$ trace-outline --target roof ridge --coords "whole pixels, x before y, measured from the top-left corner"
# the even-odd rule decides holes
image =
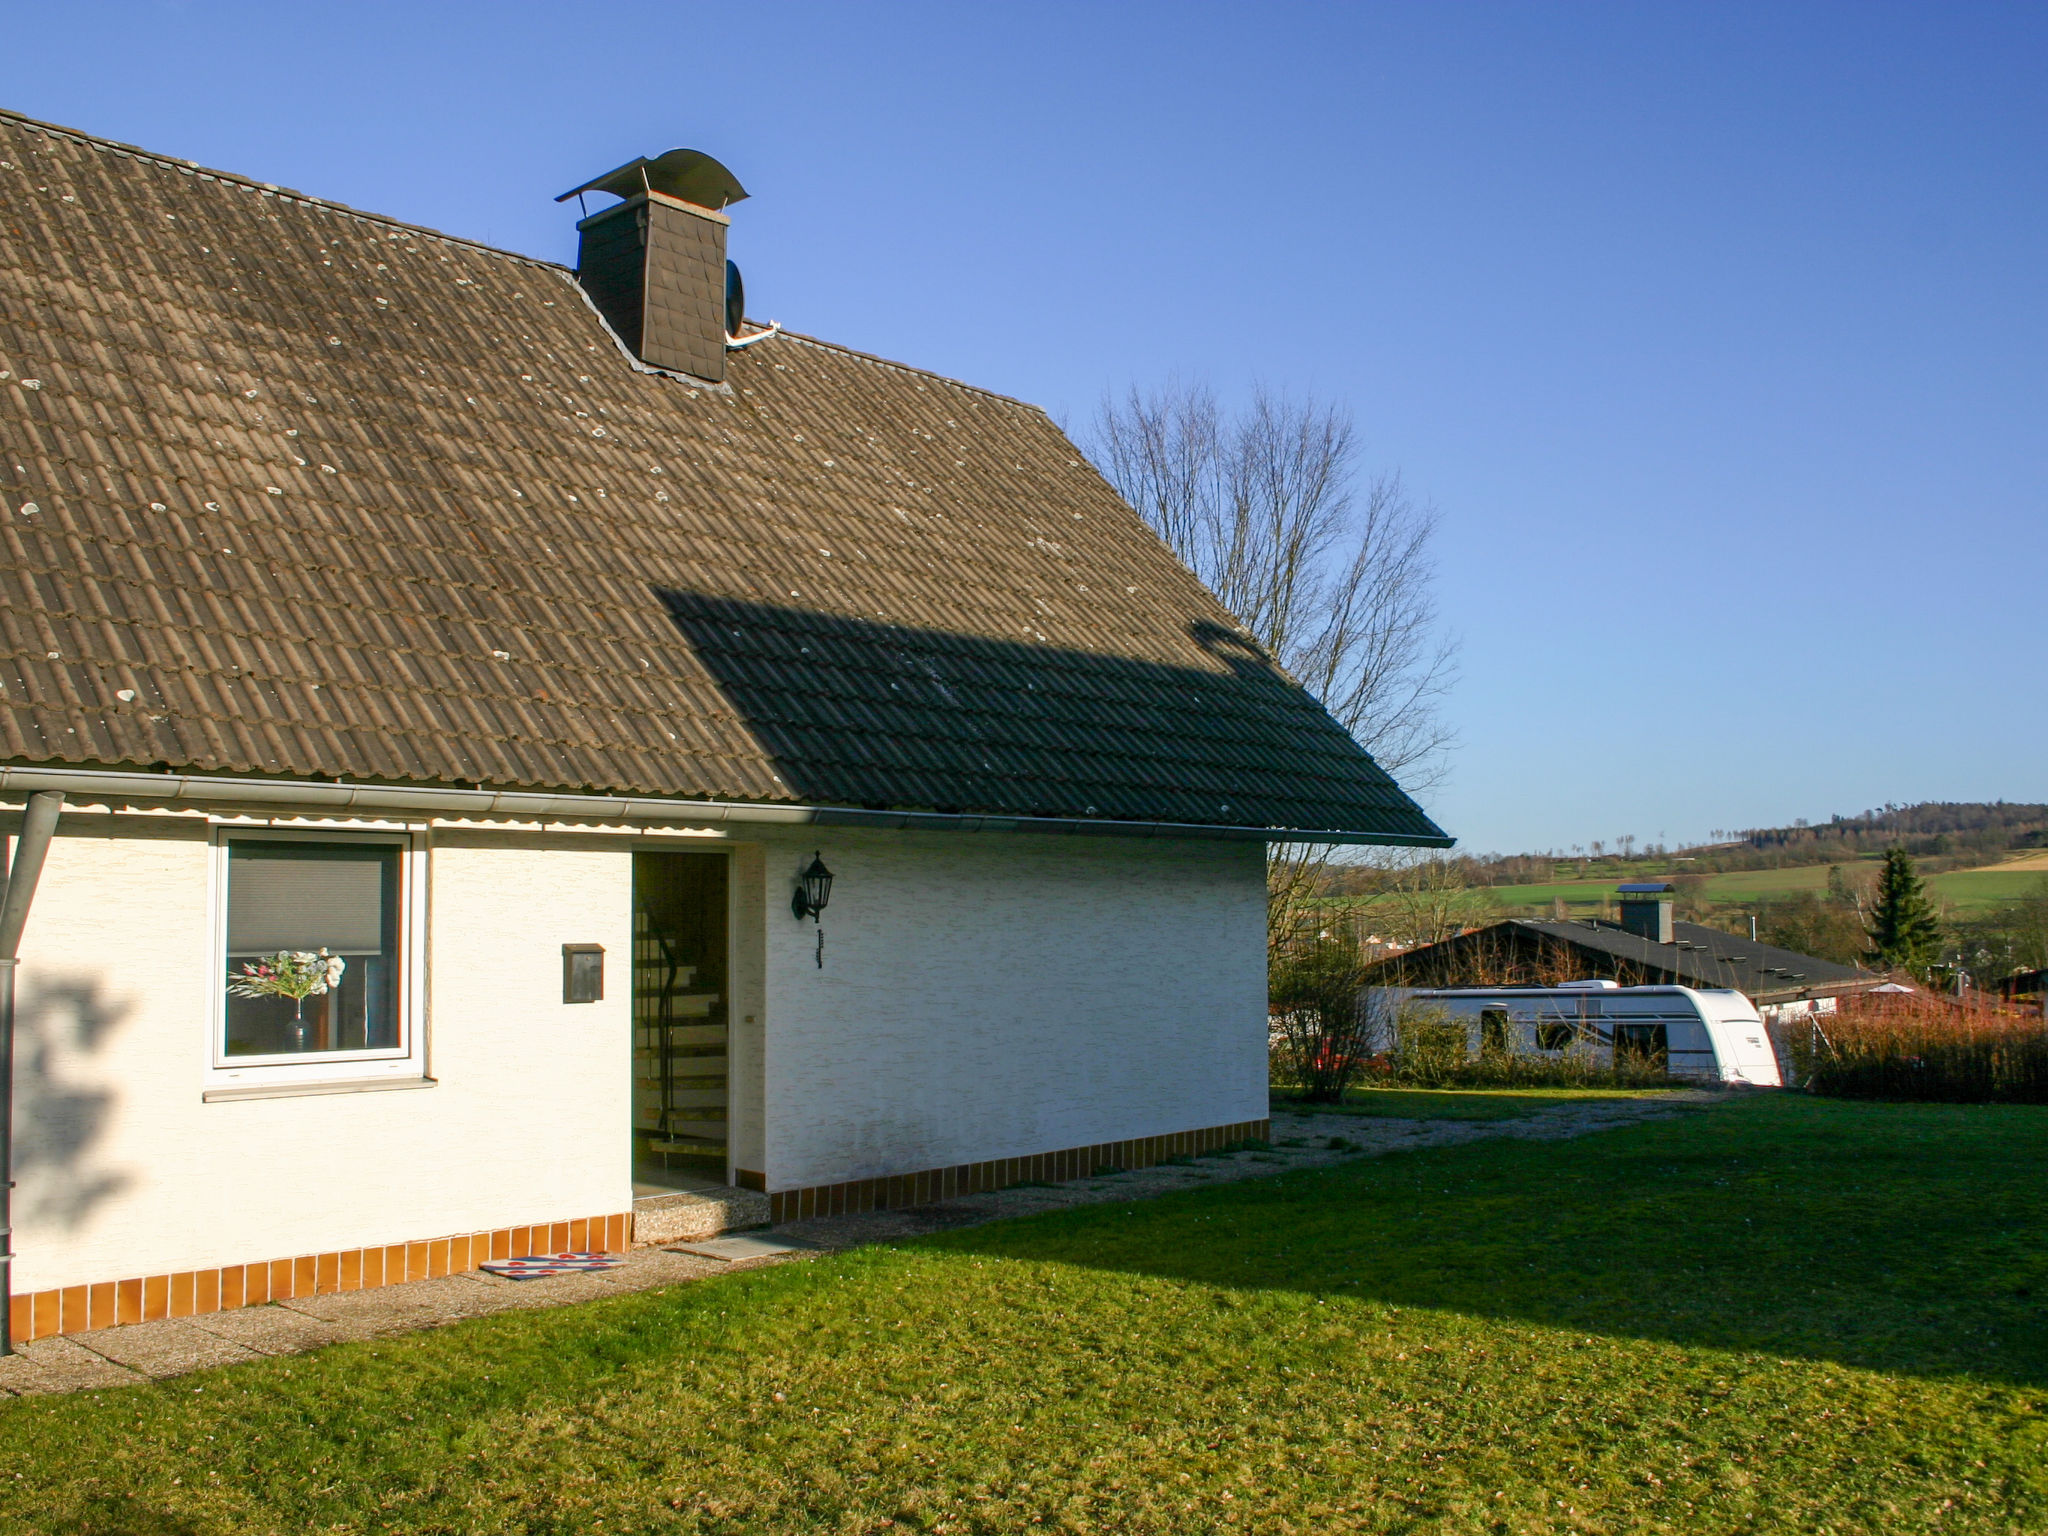
[[[270,193],[281,198],[332,211],[366,222],[379,224],[518,261],[536,267],[569,273],[573,278],[573,271],[562,264],[350,205],[212,166],[45,121],[0,105],[0,119],[100,150],[109,150],[140,160]]]
[[[575,278],[574,269],[563,264],[314,195],[218,168],[42,120],[0,105],[0,121],[8,121],[55,136],[70,139],[96,149],[114,151],[130,157],[248,187],[311,206],[507,258]],[[1043,406],[963,380],[784,327],[780,333],[790,339],[906,373],[930,379],[1050,417]]]
[[[1041,405],[928,369],[905,363],[783,327],[780,334],[798,342],[837,352],[896,371],[927,378],[1035,412],[1050,419],[1049,413]]]

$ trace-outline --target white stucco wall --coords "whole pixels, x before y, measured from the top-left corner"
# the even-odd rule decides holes
[[[428,1069],[438,1085],[423,1090],[205,1103],[216,972],[211,946],[205,823],[68,813],[52,847],[24,941],[19,981],[16,1292],[623,1211],[630,1203],[628,1020],[631,846],[629,839],[440,832],[431,853]],[[608,949],[605,1002],[561,1004],[560,944],[600,942]]]
[[[621,1211],[629,1207],[631,879],[634,850],[686,846],[670,836],[436,828],[430,835],[424,1068],[437,1085],[417,1090],[206,1103],[218,970],[208,898],[209,829],[203,820],[70,811],[53,846],[26,935],[21,966],[16,1291],[22,1292]],[[733,847],[733,1159],[779,1190],[1261,1119],[1266,1107],[1263,850],[1255,845],[939,834],[767,832]],[[817,848],[839,876],[825,920],[826,967],[814,965],[815,927],[789,915],[794,872]],[[589,1006],[560,1003],[560,945],[591,941],[607,947],[606,1000]]]
[[[770,1190],[837,1182],[1259,1119],[1267,1113],[1264,848],[1258,845],[1101,838],[815,832],[765,837],[768,977],[765,1047],[765,1172]],[[797,870],[818,849],[837,878],[824,922],[825,968],[814,965],[815,927],[787,910]]]

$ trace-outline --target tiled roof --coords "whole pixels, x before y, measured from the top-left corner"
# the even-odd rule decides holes
[[[635,369],[564,269],[0,114],[0,762],[169,767],[191,771],[1342,831],[1436,842],[1438,829],[1306,694],[1278,672],[1035,407],[796,335],[732,352],[724,390]]]
[[[1679,921],[1672,923],[1674,942],[1668,945],[1630,932],[1608,919],[1581,921],[1516,919],[1521,927],[1666,974],[1674,984],[1712,988],[1732,988],[1760,1001],[1820,994],[1878,983],[1883,977],[1856,968],[1787,950],[1703,925]]]
[[[1640,982],[1738,990],[1761,1004],[1857,991],[1883,982],[1881,975],[1758,942],[1700,924],[1673,922],[1674,943],[1667,944],[1630,932],[1610,920],[1507,919],[1432,945],[1412,949],[1380,962],[1371,968],[1371,980],[1380,984],[1459,985],[1475,970],[1490,976],[1514,952],[1533,957],[1551,945],[1567,945],[1576,951],[1591,973]]]

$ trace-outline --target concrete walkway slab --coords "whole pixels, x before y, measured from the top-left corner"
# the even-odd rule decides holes
[[[188,1325],[189,1318],[148,1322],[110,1328],[68,1336],[72,1341],[108,1361],[155,1379],[177,1376],[198,1370],[264,1358],[259,1353],[216,1334]]]
[[[376,1337],[378,1329],[364,1321],[347,1326],[314,1318],[281,1302],[180,1320],[184,1324],[262,1355],[291,1355],[330,1344]]]
[[[520,1306],[517,1296],[464,1274],[359,1291],[295,1298],[277,1305],[318,1321],[347,1329],[362,1329],[381,1335],[440,1325]]]
[[[604,1273],[602,1279],[614,1292],[629,1293],[687,1282],[730,1271],[730,1262],[656,1248],[635,1253],[631,1262],[622,1268]]]
[[[79,1343],[76,1336],[59,1336],[16,1346],[16,1354],[0,1359],[0,1387],[9,1393],[25,1395],[69,1392],[132,1385],[148,1378]]]
[[[748,1235],[733,1235],[669,1247],[669,1252],[698,1256],[728,1263],[786,1255],[797,1251],[799,1245],[764,1237]]]
[[[580,1272],[507,1283],[520,1305],[537,1307],[554,1306],[601,1299],[622,1293],[612,1279],[623,1272],[623,1268],[599,1272]]]

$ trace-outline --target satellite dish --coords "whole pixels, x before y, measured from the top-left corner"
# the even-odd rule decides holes
[[[740,270],[734,262],[726,261],[725,303],[725,328],[727,336],[737,336],[744,318],[745,303],[744,286]]]
[[[749,196],[732,172],[706,153],[679,147],[654,157],[640,157],[556,197],[557,203],[590,191],[604,191],[625,199],[649,190],[716,211]]]

